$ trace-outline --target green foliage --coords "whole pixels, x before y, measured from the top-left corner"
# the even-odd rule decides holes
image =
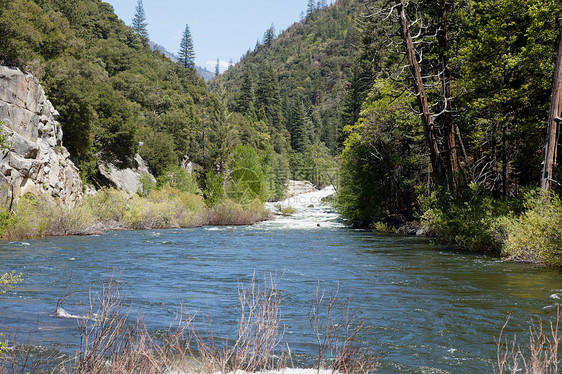
[[[411,219],[416,201],[416,186],[425,183],[428,161],[422,150],[424,145],[422,129],[419,120],[411,110],[413,98],[406,93],[399,91],[399,87],[387,81],[380,80],[375,83],[362,111],[360,120],[353,126],[348,126],[345,130],[348,135],[342,155],[341,177],[342,183],[338,196],[338,206],[344,216],[355,221],[360,221],[364,226],[383,218],[388,214],[402,214]]]
[[[153,174],[158,177],[163,173],[166,168],[177,163],[177,157],[173,148],[174,142],[172,136],[166,133],[159,132],[155,132],[147,138],[140,149],[140,154],[147,162]]]
[[[204,184],[203,195],[205,202],[208,207],[212,207],[213,206],[224,199],[225,194],[224,187],[224,179],[221,175],[216,173],[212,171],[208,171],[205,175]]]
[[[190,30],[188,25],[186,24],[180,46],[179,55],[179,60],[180,64],[189,69],[195,69],[195,51],[193,42]]]
[[[341,120],[340,103],[351,68],[359,51],[354,47],[360,43],[360,34],[357,27],[357,21],[364,5],[360,0],[339,1],[329,8],[317,9],[313,1],[314,16],[293,25],[283,32],[271,42],[266,38],[263,45],[258,45],[254,51],[249,51],[239,62],[220,77],[233,97],[231,109],[244,114],[254,111],[259,120],[267,121],[271,138],[276,141],[275,132],[286,138],[285,130],[291,131],[292,124],[289,118],[292,103],[298,100],[302,101],[304,111],[310,120],[310,136],[314,138],[310,143],[314,143],[319,140],[325,143],[333,154],[341,144],[340,131],[342,127]],[[282,153],[286,145],[281,142],[275,145],[276,152]]]
[[[148,42],[149,38],[147,27],[146,17],[144,8],[142,0],[138,0],[135,10],[135,14],[132,23],[132,27],[135,32],[140,36],[143,41]]]
[[[176,227],[193,227],[200,226],[206,223],[205,206],[201,197],[187,192],[180,191],[166,185],[159,189],[150,191],[146,199],[135,195],[127,202],[127,207],[123,212],[122,221],[128,228],[137,229],[167,228]]]
[[[435,235],[441,240],[472,250],[491,252],[498,252],[502,244],[497,235],[494,226],[497,218],[506,215],[513,209],[509,201],[496,199],[488,192],[481,187],[473,184],[470,190],[465,192],[467,198],[465,202],[460,203],[455,201],[451,195],[441,192],[434,192],[429,197],[421,198],[420,207],[422,214],[421,221],[429,235]]]
[[[119,167],[128,167],[136,152],[139,142],[150,143],[145,152],[152,158],[152,166],[156,169],[173,163],[169,147],[171,143],[175,160],[189,153],[196,162],[200,162],[203,145],[200,126],[205,115],[214,111],[215,102],[202,81],[195,74],[174,63],[158,52],[152,52],[133,30],[120,21],[109,4],[96,0],[70,1],[54,0],[18,0],[10,1],[2,0],[0,19],[0,59],[27,69],[41,79],[47,95],[59,112],[64,135],[64,141],[80,170],[84,181],[97,173],[98,157]],[[160,135],[153,136],[155,132],[173,136],[173,142],[163,142]],[[137,12],[138,27],[143,26],[144,15]],[[143,10],[140,1],[137,11]],[[156,160],[165,160],[163,165]]]
[[[17,272],[13,271],[11,272],[2,274],[0,277],[0,295],[5,293],[6,292],[5,288],[10,288],[14,285],[23,281],[22,278],[22,273],[17,274],[15,273]],[[1,342],[0,343],[0,357],[2,354],[4,349],[6,348],[5,343]]]
[[[208,223],[211,225],[247,225],[262,221],[269,217],[269,212],[260,201],[256,200],[248,204],[240,204],[230,199],[225,199],[211,208],[208,214]]]
[[[520,261],[537,265],[562,268],[562,202],[559,196],[553,195],[546,195],[536,190],[534,190],[525,194],[524,201],[525,210],[519,215],[508,215],[498,218],[495,224],[495,229],[503,240],[502,255],[513,261]]]
[[[469,147],[479,149],[479,163],[474,174],[488,176],[474,181],[483,184],[490,190],[501,191],[503,195],[512,195],[515,188],[508,184],[528,185],[539,179],[540,152],[544,138],[544,128],[551,90],[553,72],[559,34],[558,20],[562,13],[562,7],[554,0],[487,0],[469,3],[462,17],[462,31],[458,36],[459,54],[452,59],[459,72],[458,84],[460,92],[465,93],[460,97],[463,108],[463,131],[468,134]],[[503,185],[496,181],[506,179]]]
[[[265,176],[263,172],[260,160],[257,153],[252,147],[242,145],[235,148],[229,163],[230,174],[229,179],[229,185],[227,190],[228,196],[240,203],[250,203],[256,200],[263,202],[267,196],[266,183]]]
[[[200,192],[195,177],[184,168],[180,166],[170,165],[164,170],[157,180],[157,184],[159,188],[168,185],[180,191],[195,194],[199,194]]]
[[[77,206],[73,207],[64,205],[59,201],[48,196],[37,197],[28,193],[19,199],[15,204],[12,217],[6,222],[2,232],[2,239],[15,240],[25,238],[44,238],[48,236],[70,235],[80,233],[93,224],[94,218],[89,209],[84,206]]]
[[[139,179],[139,183],[140,185],[138,190],[137,193],[139,196],[146,197],[150,191],[151,191],[157,188],[157,181],[155,181],[153,176],[149,173],[146,172],[142,173]]]

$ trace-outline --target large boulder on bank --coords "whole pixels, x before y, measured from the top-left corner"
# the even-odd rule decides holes
[[[2,122],[2,134],[6,136],[8,148],[0,150],[0,171],[2,175],[0,189],[9,191],[0,191],[0,199],[4,199],[5,194],[20,196],[28,192],[38,195],[44,193],[59,197],[63,203],[74,204],[82,199],[82,182],[77,168],[70,159],[68,151],[63,145],[63,133],[58,120],[59,114],[48,100],[42,87],[36,78],[15,68],[0,66],[0,122]]]

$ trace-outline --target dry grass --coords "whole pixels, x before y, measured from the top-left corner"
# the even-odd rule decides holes
[[[166,185],[158,190],[153,190],[145,197],[135,196],[129,197],[114,189],[102,189],[94,196],[87,196],[82,204],[74,206],[67,206],[48,196],[25,195],[16,202],[12,214],[3,219],[0,232],[3,239],[16,240],[68,235],[85,235],[115,229],[154,229],[188,227],[197,227],[205,225],[249,225],[269,218],[270,213],[259,201],[245,206],[230,200],[225,200],[210,208],[206,207],[202,197],[188,192],[184,192]]]
[[[358,335],[364,327],[364,322],[356,313],[351,310],[349,303],[340,303],[337,289],[333,294],[328,295],[318,287],[309,311],[309,321],[316,339],[317,355],[317,363],[316,368],[319,373],[322,369],[340,373],[375,373],[379,365],[379,359],[358,341]]]
[[[558,351],[562,336],[559,329],[561,314],[560,308],[558,308],[556,321],[550,321],[546,330],[542,319],[532,319],[529,328],[529,343],[526,348],[522,348],[517,342],[517,335],[509,339],[503,335],[510,318],[508,318],[502,328],[499,336],[496,342],[497,346],[497,363],[494,367],[494,373],[503,374],[513,374],[517,373],[534,374],[554,374],[558,373]]]
[[[271,213],[266,209],[261,202],[255,201],[248,205],[242,205],[229,199],[227,199],[215,205],[209,209],[207,223],[210,225],[250,225],[268,219]]]
[[[149,333],[140,315],[132,319],[125,297],[118,288],[119,280],[115,278],[103,284],[100,293],[90,293],[86,307],[77,319],[80,333],[80,345],[75,354],[62,360],[60,356],[50,356],[39,361],[23,349],[12,349],[0,356],[0,373],[44,372],[61,374],[80,373],[112,373],[119,374],[148,373],[200,373],[204,374],[264,372],[270,370],[285,370],[291,361],[289,348],[284,341],[284,330],[280,310],[282,298],[277,288],[278,282],[272,275],[259,282],[255,277],[246,285],[240,285],[238,294],[239,308],[238,320],[233,338],[214,336],[214,327],[209,318],[196,321],[194,315],[189,315],[180,310],[175,321],[166,332],[155,337]],[[337,303],[337,294],[325,300],[323,292],[317,294],[310,311],[311,323],[318,341],[318,370],[328,368],[333,372],[344,373],[375,373],[379,361],[361,349],[357,341],[357,335],[364,324],[354,318],[347,307],[343,312],[342,318],[333,318]]]

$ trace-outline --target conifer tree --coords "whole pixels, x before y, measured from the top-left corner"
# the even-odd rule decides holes
[[[217,60],[215,67],[215,77],[218,77],[220,74],[220,61],[218,57]]]
[[[264,113],[266,119],[271,126],[278,129],[282,126],[281,119],[281,103],[278,79],[277,75],[271,66],[267,65],[261,70],[257,81],[255,93],[256,105],[256,111]]]
[[[146,17],[142,0],[138,0],[136,8],[134,17],[132,20],[132,26],[135,33],[139,35],[143,41],[148,42],[149,38],[149,35],[147,30],[147,26]]]
[[[316,9],[316,4],[314,0],[308,0],[307,7],[307,17],[309,17],[313,14]]]
[[[289,130],[291,137],[291,146],[294,151],[299,153],[303,153],[309,143],[309,135],[307,129],[307,121],[303,103],[301,99],[296,99],[292,106],[290,116],[289,126]]]
[[[190,30],[188,25],[186,24],[182,39],[180,46],[179,57],[179,62],[185,67],[191,69],[195,69],[195,52],[192,38]]]
[[[275,29],[273,23],[270,28],[268,28],[264,34],[264,40],[263,42],[264,46],[269,47],[272,42],[275,38]]]
[[[250,69],[246,68],[244,71],[242,83],[241,84],[239,96],[237,97],[237,101],[236,110],[241,113],[247,114],[251,107],[253,107],[254,100],[253,85],[252,78],[250,74]]]

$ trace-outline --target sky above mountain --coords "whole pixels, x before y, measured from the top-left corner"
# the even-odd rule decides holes
[[[185,26],[189,25],[195,47],[196,59],[196,64],[214,71],[218,58],[221,62],[221,72],[227,69],[229,61],[236,63],[247,50],[255,47],[257,40],[262,41],[264,32],[273,24],[277,33],[300,20],[301,12],[306,12],[307,0],[215,0],[205,1],[167,0],[143,0],[150,39],[157,44],[162,46],[170,52],[177,54]],[[116,13],[127,25],[131,25],[138,0],[104,0],[113,6]]]

